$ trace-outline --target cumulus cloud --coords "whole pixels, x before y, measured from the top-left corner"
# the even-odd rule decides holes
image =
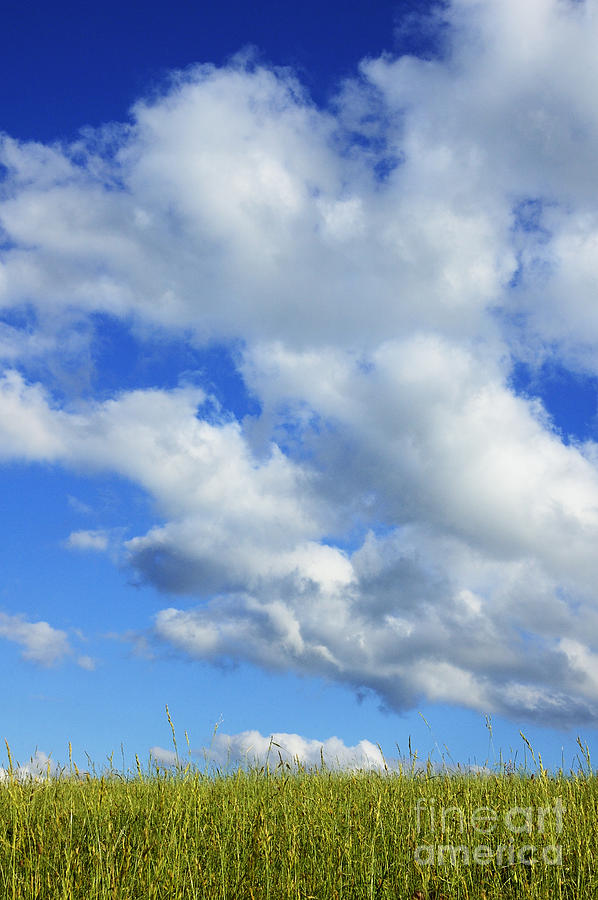
[[[124,542],[121,552],[138,578],[170,596],[144,640],[199,660],[244,659],[268,668],[320,675],[377,694],[388,709],[403,710],[425,699],[559,725],[598,721],[597,617],[598,451],[595,441],[565,443],[540,401],[516,395],[510,379],[517,359],[538,367],[547,357],[580,372],[596,372],[598,328],[594,302],[598,208],[594,199],[598,153],[598,116],[591,77],[597,66],[598,2],[454,0],[439,13],[445,25],[440,52],[431,59],[386,56],[363,62],[327,110],[316,108],[294,76],[240,59],[225,67],[200,66],[174,76],[161,94],[135,104],[131,124],[85,133],[75,145],[46,147],[2,137],[0,161],[5,168],[0,197],[0,307],[6,311],[0,337],[0,458],[115,472],[139,484],[155,501],[156,525]],[[117,317],[142,346],[148,334],[179,335],[195,347],[213,339],[236,343],[238,371],[261,411],[240,421],[210,408],[208,385],[131,390],[91,399],[63,390],[60,396],[31,369],[31,359],[48,359],[69,335],[72,353],[86,356],[91,317],[99,312]],[[70,547],[105,550],[105,532],[73,531]]]
[[[208,591],[243,585],[260,578],[283,577],[298,570],[307,578],[347,578],[347,565],[343,554],[331,547],[322,546],[316,541],[333,517],[318,497],[311,471],[283,454],[274,443],[260,459],[255,457],[237,422],[211,423],[195,415],[205,393],[192,387],[171,392],[155,390],[132,392],[101,404],[78,405],[77,410],[53,409],[40,385],[28,385],[15,373],[9,373],[0,392],[0,408],[7,411],[0,428],[4,454],[14,459],[20,456],[115,471],[138,482],[153,494],[170,522],[126,543],[131,560],[142,576],[168,590],[179,592]],[[81,531],[72,534],[68,543],[72,548],[104,549],[106,536],[103,532]],[[235,555],[228,553],[231,544],[237,546]]]
[[[44,621],[34,622],[28,622],[22,616],[0,613],[0,636],[18,644],[23,648],[23,659],[48,667],[55,665],[71,654],[72,650],[66,632],[54,628]]]
[[[299,765],[309,768],[319,767],[323,764],[329,768],[354,769],[385,769],[385,762],[379,747],[367,740],[362,740],[354,746],[348,746],[335,736],[321,741],[303,737],[297,734],[280,733],[264,736],[254,729],[232,735],[218,733],[214,737],[209,747],[193,753],[204,761],[219,767],[243,764],[262,766],[269,762],[274,770],[279,760],[293,768]],[[151,756],[159,765],[170,766],[180,764],[180,759],[175,752],[157,746],[150,749]]]
[[[0,767],[0,782],[15,778],[19,781],[40,781],[47,777],[51,777],[55,775],[57,771],[56,763],[43,751],[36,750],[30,760],[26,763],[14,766],[12,771],[8,768]]]
[[[510,276],[517,263],[505,241],[511,224],[509,208],[502,199],[490,215],[481,202],[470,204],[430,183],[427,161],[414,153],[380,191],[369,151],[360,157],[346,151],[351,137],[331,114],[315,108],[291,76],[239,64],[222,70],[203,65],[175,82],[166,98],[134,107],[135,126],[114,138],[122,144],[111,169],[96,164],[96,143],[42,152],[39,147],[4,139],[0,156],[9,173],[0,210],[0,223],[12,244],[4,254],[0,299],[14,307],[35,297],[41,315],[73,308],[136,316],[167,326],[189,327],[201,337],[281,338],[297,345],[330,343],[362,346],[404,328],[419,326],[456,330],[484,328],[480,315],[486,304],[498,298],[502,280]],[[378,154],[383,162],[394,151],[399,135],[390,132]],[[116,179],[126,186],[126,191],[113,190]]]

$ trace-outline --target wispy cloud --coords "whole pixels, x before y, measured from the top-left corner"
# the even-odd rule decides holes
[[[68,504],[71,509],[77,513],[81,515],[89,515],[93,512],[92,507],[88,504],[80,500],[79,498],[69,495],[67,498]]]
[[[79,530],[71,533],[65,543],[65,546],[70,549],[83,550],[89,550],[99,552],[104,552],[108,546],[108,534],[102,530]]]
[[[91,657],[87,655],[81,655],[77,657],[77,665],[84,669],[88,671],[94,671],[97,664],[96,660]]]

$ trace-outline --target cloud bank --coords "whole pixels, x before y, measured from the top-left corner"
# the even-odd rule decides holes
[[[270,765],[273,770],[281,763],[293,769],[298,765],[308,768],[320,767],[322,763],[329,768],[356,769],[385,769],[385,762],[379,747],[367,740],[361,740],[356,746],[347,746],[340,739],[333,737],[320,741],[303,737],[297,734],[275,733],[269,736],[263,736],[257,731],[252,730],[233,735],[219,733],[215,735],[209,747],[193,753],[207,764],[222,768],[246,764],[254,766]],[[174,752],[155,745],[150,751],[151,756],[158,765],[169,766],[185,764]]]
[[[156,525],[122,544],[122,555],[137,577],[169,596],[150,630],[155,644],[197,660],[246,660],[274,671],[291,670],[374,691],[387,708],[402,712],[425,699],[562,726],[598,722],[598,618],[597,614],[598,458],[596,443],[561,434],[538,399],[515,392],[512,375],[518,361],[538,370],[548,359],[582,375],[597,374],[596,285],[598,116],[593,87],[598,35],[598,2],[455,0],[439,13],[447,27],[442,56],[431,59],[386,56],[364,61],[327,109],[316,108],[294,76],[240,59],[221,69],[206,64],[174,75],[161,93],[134,106],[129,124],[84,132],[77,144],[44,146],[2,137],[0,203],[0,459],[117,473],[140,485],[155,501]],[[195,349],[215,340],[234,348],[237,369],[260,411],[239,420],[211,403],[209,385],[190,384],[182,370],[179,386],[102,393],[93,351],[99,316],[112,317],[139,342],[176,337]],[[102,551],[107,536],[92,529],[71,534],[70,546]],[[87,374],[87,390],[69,390],[64,359]]]

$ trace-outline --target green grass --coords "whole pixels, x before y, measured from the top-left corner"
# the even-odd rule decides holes
[[[37,779],[23,779],[23,770],[15,767],[7,744],[9,767],[0,789],[0,895],[4,898],[111,900],[209,898],[261,900],[354,898],[424,900],[535,898],[582,898],[598,896],[598,868],[593,857],[598,835],[598,778],[593,774],[588,749],[578,738],[581,755],[577,772],[549,774],[522,733],[534,770],[501,761],[495,771],[466,772],[420,764],[410,748],[410,763],[391,771],[342,771],[319,767],[308,770],[299,763],[288,765],[272,743],[266,766],[223,771],[181,763],[168,769],[151,762],[144,773],[138,760],[136,773],[116,772],[111,761],[103,774],[81,775],[71,761],[68,772]],[[166,708],[177,758],[175,727]]]
[[[31,782],[9,777],[0,786],[0,897],[5,898],[108,900],[189,900],[193,898],[307,900],[411,898],[419,890],[424,898],[544,898],[589,898],[598,896],[598,869],[595,856],[598,839],[598,780],[587,767],[575,774],[550,776],[540,766],[533,775],[507,772],[466,774],[411,769],[390,773],[292,769],[281,763],[274,769],[239,769],[233,773],[154,769],[124,777],[112,771],[82,780],[74,774]],[[438,845],[466,846],[471,855],[482,844],[495,854],[500,844],[511,850],[483,865],[464,861],[461,850],[456,861],[437,862]],[[504,818],[513,807],[532,808],[531,832],[514,833]],[[481,806],[493,810],[497,820],[491,834],[482,834],[479,829]],[[545,864],[541,850],[552,844],[562,847],[562,865]],[[530,866],[516,856],[524,845],[534,845],[537,860]],[[553,807],[559,798],[565,806],[560,833]],[[537,811],[540,807],[552,808],[539,831]],[[431,865],[416,862],[428,853],[431,847],[436,857]],[[524,814],[517,814],[510,824],[524,822]],[[445,811],[445,829],[440,828],[442,807]]]

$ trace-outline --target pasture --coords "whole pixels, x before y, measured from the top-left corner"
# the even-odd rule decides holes
[[[512,900],[583,900],[598,896],[598,782],[589,765],[581,764],[578,772],[547,773],[539,763],[532,773],[511,768],[473,773],[405,765],[391,771],[344,771],[291,765],[273,754],[267,765],[226,771],[197,769],[190,764],[164,769],[155,765],[126,774],[109,767],[104,773],[83,776],[73,765],[59,777],[22,779],[10,765],[0,789],[0,897],[10,900],[284,900]]]

